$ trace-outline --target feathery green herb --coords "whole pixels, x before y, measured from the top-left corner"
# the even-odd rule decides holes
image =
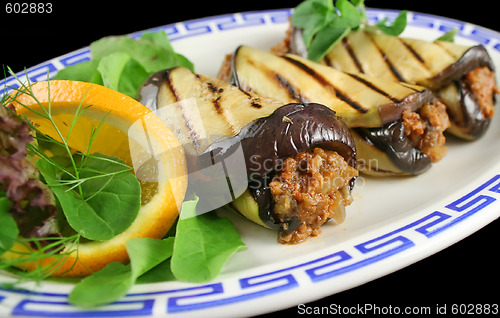
[[[30,157],[37,158],[36,166],[40,179],[50,190],[57,202],[58,214],[51,224],[58,235],[53,237],[27,238],[20,236],[16,223],[10,212],[12,202],[0,191],[0,222],[13,226],[0,228],[0,255],[8,251],[19,254],[19,258],[0,260],[0,269],[8,269],[20,275],[19,281],[28,280],[40,281],[52,275],[68,258],[69,254],[76,253],[82,240],[107,240],[128,228],[137,215],[140,205],[141,188],[130,167],[118,159],[97,153],[91,154],[90,149],[106,117],[92,130],[89,144],[84,152],[75,152],[69,145],[69,138],[78,120],[87,109],[81,104],[77,107],[67,135],[62,133],[54,120],[50,103],[44,108],[41,103],[37,109],[28,109],[51,123],[56,133],[55,139],[44,134],[25,117],[21,118],[31,130],[34,140],[26,145]],[[207,281],[217,276],[231,255],[246,248],[232,223],[224,218],[219,218],[212,212],[196,216],[197,199],[184,201],[182,213],[190,216],[179,220],[166,237],[160,240],[144,238],[131,239],[126,245],[130,260],[129,264],[114,262],[80,281],[70,294],[69,301],[77,306],[94,307],[115,301],[126,294],[134,284],[169,280],[194,281]],[[179,65],[193,69],[193,64],[185,57],[174,52],[164,31],[143,34],[140,39],[132,39],[126,36],[106,37],[91,44],[92,60],[60,70],[54,79],[77,80],[104,85],[135,98],[139,87],[152,72]],[[12,267],[24,262],[35,262],[49,257],[54,261],[27,273]],[[23,84],[18,80],[21,86],[16,94],[2,96],[1,105],[7,105],[20,94],[26,94],[36,100],[29,83]],[[16,242],[26,247],[26,252],[14,252],[11,248]],[[188,237],[195,233],[195,241],[191,242]]]
[[[17,79],[21,86],[11,94],[2,97],[2,106],[7,110],[7,105],[15,101],[28,110],[49,121],[56,133],[59,141],[44,134],[25,115],[21,116],[15,115],[31,130],[34,141],[25,145],[27,157],[36,159],[36,166],[41,178],[37,182],[41,181],[50,189],[57,199],[59,210],[56,217],[46,221],[52,229],[52,233],[58,235],[43,237],[15,237],[15,241],[25,245],[29,253],[21,253],[22,259],[0,262],[0,268],[6,268],[22,262],[39,260],[55,256],[55,262],[29,273],[24,273],[22,276],[40,279],[50,276],[63,262],[69,254],[76,252],[81,238],[93,240],[107,240],[127,229],[136,217],[141,206],[141,190],[140,183],[132,172],[132,168],[116,158],[99,154],[89,154],[93,142],[107,116],[106,114],[96,127],[91,128],[90,141],[85,153],[76,152],[70,147],[68,142],[77,122],[88,108],[78,104],[67,134],[63,134],[54,120],[51,102],[45,107],[37,99],[30,82],[24,83]],[[0,255],[9,250],[13,244],[12,240],[18,232],[10,227],[0,227]],[[8,197],[0,196],[0,219],[12,223]],[[21,104],[18,99],[19,95],[28,95],[38,104],[37,110]],[[50,101],[50,82],[48,82],[48,100]]]

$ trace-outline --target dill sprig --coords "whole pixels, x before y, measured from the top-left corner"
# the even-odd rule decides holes
[[[9,95],[4,99],[4,103],[16,102],[34,114],[50,121],[58,136],[61,141],[56,140],[48,136],[38,129],[38,127],[31,122],[26,115],[18,116],[35,132],[34,137],[39,142],[28,144],[28,152],[41,158],[68,176],[70,179],[61,180],[62,184],[73,186],[67,190],[72,190],[77,189],[81,197],[84,197],[81,185],[85,182],[99,178],[107,178],[112,177],[120,173],[134,169],[116,158],[99,156],[90,154],[91,147],[109,113],[105,114],[96,127],[92,127],[88,145],[84,153],[77,154],[81,157],[80,164],[78,165],[74,152],[69,145],[69,140],[72,132],[78,120],[91,105],[83,107],[83,102],[91,88],[91,86],[87,91],[77,107],[76,111],[66,136],[64,136],[53,118],[52,109],[50,81],[47,81],[48,85],[48,103],[46,107],[39,101],[31,88],[32,84],[27,76],[27,83],[24,83],[9,69],[10,74],[16,78],[21,86],[20,88],[16,89],[14,95]],[[46,149],[41,146],[41,142],[53,144],[54,146],[63,148],[71,163],[71,170],[58,163],[54,158],[46,154]],[[112,172],[106,172],[85,168],[85,164],[88,158],[110,162],[122,166],[124,169]],[[27,95],[33,99],[42,111],[38,111],[18,101],[17,97],[23,94]],[[89,177],[80,177],[81,172],[85,170],[95,172],[96,175]]]
[[[21,283],[25,281],[32,281],[39,282],[49,277],[61,267],[64,262],[66,262],[69,256],[74,253],[78,254],[78,249],[81,237],[79,234],[75,234],[67,237],[50,237],[38,238],[34,237],[28,238],[20,237],[15,241],[20,244],[17,246],[22,246],[22,250],[11,250],[10,253],[18,257],[10,259],[3,259],[0,263],[0,269],[7,269],[18,266],[27,262],[31,262],[37,266],[29,272],[21,271],[16,272],[18,276],[18,280],[13,285]],[[67,271],[69,271],[74,267],[73,263]],[[78,255],[75,258],[75,264],[78,259]],[[44,261],[50,258],[50,262]]]
[[[117,158],[98,154],[91,154],[91,148],[110,112],[106,113],[96,126],[90,128],[89,142],[84,152],[75,152],[70,146],[69,141],[78,121],[82,116],[92,105],[84,106],[84,101],[91,88],[86,92],[78,105],[66,136],[59,128],[54,118],[51,99],[51,81],[47,81],[48,103],[46,107],[39,101],[32,88],[32,84],[27,75],[25,84],[8,68],[10,75],[16,78],[21,87],[12,89],[12,93],[1,96],[0,101],[3,106],[15,102],[34,114],[50,122],[59,140],[53,138],[43,133],[25,114],[21,115],[15,114],[29,126],[33,133],[34,141],[27,144],[28,156],[32,157],[41,173],[41,179],[55,194],[65,218],[57,217],[59,223],[59,228],[69,225],[73,228],[69,236],[29,237],[18,237],[16,243],[24,247],[22,252],[17,249],[10,249],[10,253],[19,256],[10,260],[0,259],[0,269],[6,269],[27,262],[32,262],[38,266],[29,272],[21,272],[19,282],[26,280],[40,281],[50,276],[59,269],[72,253],[76,253],[75,264],[78,259],[78,247],[82,238],[93,240],[86,229],[74,227],[71,220],[77,214],[64,208],[64,202],[78,200],[93,213],[95,209],[90,203],[104,191],[111,192],[116,189],[111,186],[113,180],[117,179],[138,184],[131,187],[133,191],[138,192],[138,202],[136,210],[129,218],[131,223],[140,208],[140,186],[138,181],[131,172],[132,168]],[[108,239],[127,228],[130,224],[126,224],[117,229],[110,224],[110,232],[107,237],[103,236],[96,236],[99,240]],[[17,98],[21,95],[26,95],[32,98],[37,105],[36,109],[21,103]],[[97,233],[102,225],[97,223]],[[98,221],[112,223],[110,220]],[[69,270],[75,265],[73,263]]]

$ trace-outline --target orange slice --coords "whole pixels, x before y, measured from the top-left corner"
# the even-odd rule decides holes
[[[92,131],[105,118],[89,152],[94,153],[98,152],[119,158],[135,168],[142,162],[149,160],[149,171],[154,171],[154,177],[142,182],[143,196],[148,195],[148,199],[143,201],[137,217],[128,229],[109,240],[87,242],[65,247],[65,251],[76,250],[62,257],[47,257],[40,261],[21,263],[18,267],[31,272],[41,266],[52,266],[52,276],[85,276],[102,268],[110,262],[128,260],[125,244],[130,239],[139,237],[162,238],[170,228],[176,219],[187,188],[187,169],[183,148],[173,134],[154,113],[134,99],[108,88],[90,83],[74,81],[48,81],[31,84],[31,94],[25,93],[15,97],[14,105],[18,113],[25,115],[43,132],[57,140],[66,139],[71,129],[68,145],[75,151],[86,152]],[[11,250],[0,257],[9,260],[21,258],[20,253],[30,253],[29,247],[17,242]],[[55,129],[50,121],[36,114],[43,111],[42,107],[49,110],[59,131]],[[73,119],[79,107],[86,108],[73,126]]]

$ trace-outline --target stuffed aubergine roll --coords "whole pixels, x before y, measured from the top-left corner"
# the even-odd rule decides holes
[[[194,194],[207,193],[205,197],[199,196],[201,200],[229,203],[244,216],[258,224],[278,231],[278,242],[286,244],[296,244],[321,233],[321,226],[330,219],[339,224],[345,219],[345,207],[352,202],[351,191],[358,173],[356,166],[356,147],[350,131],[342,120],[329,108],[320,104],[298,103],[282,103],[244,91],[223,81],[193,73],[181,66],[154,74],[143,86],[141,93],[143,103],[158,111],[169,127],[184,144],[189,164],[191,190]],[[221,177],[206,173],[209,167],[222,164],[226,173]],[[245,188],[236,184],[241,178],[234,166],[244,166]],[[228,180],[232,189],[229,198],[218,179]],[[233,162],[238,149],[242,150],[243,162]],[[190,110],[187,104],[193,105]]]
[[[482,136],[486,131],[495,112],[495,94],[500,92],[497,87],[493,63],[486,49],[482,45],[467,46],[445,41],[429,41],[391,36],[385,34],[358,30],[350,33],[330,50],[320,62],[340,70],[351,73],[360,73],[379,78],[421,85],[430,89],[437,95],[446,106],[450,121],[449,132],[461,138],[468,140],[474,140]],[[307,52],[303,43],[301,30],[293,27],[289,41],[289,52],[303,56],[307,56]]]
[[[311,61],[292,54],[279,55],[242,45],[235,51],[230,62],[230,69],[226,78],[242,89],[285,102],[316,102],[331,108],[344,120],[351,131],[356,142],[358,165],[359,170],[367,174],[380,176],[401,175],[417,175],[427,170],[433,162],[438,162],[446,153],[444,130],[448,127],[449,122],[444,105],[437,100],[431,91],[421,86],[375,79],[361,74],[349,74]]]

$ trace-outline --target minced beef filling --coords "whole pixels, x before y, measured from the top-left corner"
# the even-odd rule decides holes
[[[494,93],[500,93],[500,91],[496,85],[495,73],[485,66],[481,66],[483,67],[478,67],[467,73],[465,77],[465,80],[472,91],[477,100],[480,109],[483,115],[487,119],[491,119],[493,116],[495,111],[494,102]]]
[[[412,112],[409,107],[403,111],[403,121],[405,133],[409,137],[413,144],[430,158],[432,162],[437,162],[447,153],[447,147],[444,146],[445,140],[444,131],[448,128],[450,124],[445,105],[439,101],[433,103],[424,105],[418,112]]]
[[[281,230],[278,237],[279,242],[285,244],[294,244],[302,242],[311,236],[318,236],[321,232],[321,225],[332,218],[339,222],[343,221],[345,215],[344,208],[352,202],[349,185],[351,179],[358,175],[358,171],[349,165],[337,152],[318,148],[306,151],[284,161],[282,170],[275,176],[270,184],[271,192],[275,203],[274,208],[274,214],[280,221],[285,223],[294,218],[298,218],[301,224],[298,228],[290,233],[286,227]]]

